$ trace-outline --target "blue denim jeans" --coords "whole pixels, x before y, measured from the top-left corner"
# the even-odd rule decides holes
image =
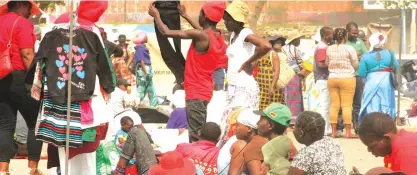
[[[227,70],[223,68],[221,68],[217,69],[213,74],[214,88],[215,91],[224,90],[225,90],[225,78]]]

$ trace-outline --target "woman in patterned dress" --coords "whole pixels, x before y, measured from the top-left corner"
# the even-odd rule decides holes
[[[130,72],[128,67],[123,57],[123,50],[121,47],[117,46],[114,52],[114,54],[112,60],[113,67],[116,75],[117,80],[118,79],[124,79],[128,81],[128,83],[130,83],[132,87],[136,87],[136,79],[134,75]],[[131,89],[128,89],[128,93],[130,94]]]
[[[304,53],[300,51],[299,47],[301,40],[304,36],[297,31],[295,31],[288,34],[287,43],[282,49],[283,53],[288,57],[287,63],[293,68],[296,74],[289,82],[284,89],[285,99],[286,104],[290,109],[292,113],[292,117],[291,124],[294,124],[295,120],[304,109],[303,98],[302,89],[303,91],[303,83],[308,73],[304,68],[303,70],[302,62],[302,58],[304,55]]]
[[[246,19],[249,14],[249,8],[242,0],[234,0],[226,9],[223,17],[225,25],[228,31],[232,32],[229,46],[228,46],[226,54],[228,57],[228,66],[227,79],[228,87],[226,103],[226,107],[221,120],[222,126],[221,126],[223,134],[227,133],[230,128],[228,121],[229,114],[237,108],[250,108],[259,109],[259,89],[256,81],[252,74],[252,64],[261,58],[271,50],[271,46],[268,42],[257,37],[252,30],[248,27]],[[225,143],[231,136],[229,135],[223,135],[221,145]]]
[[[279,103],[284,104],[284,99],[282,94],[280,90],[276,88],[276,83],[279,79],[280,67],[280,61],[286,56],[282,52],[281,48],[285,45],[286,38],[282,37],[275,37],[269,41],[273,47],[273,51],[270,52],[270,54],[261,59],[257,63],[259,68],[256,79],[260,90],[260,100],[259,109],[262,110],[274,102],[278,102]]]
[[[304,144],[306,147],[302,148],[291,163],[291,166],[287,175],[302,175],[306,174],[311,175],[346,175],[347,172],[344,161],[344,155],[339,144],[336,141],[329,137],[324,136],[326,122],[320,114],[315,112],[307,111],[301,113],[299,117],[297,117],[294,131],[293,132],[295,138],[300,144]]]

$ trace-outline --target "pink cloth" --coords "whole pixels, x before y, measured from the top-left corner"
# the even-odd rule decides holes
[[[200,141],[192,143],[188,143],[180,144],[177,147],[175,151],[181,153],[185,159],[186,158],[187,158],[191,160],[203,171],[205,175],[216,175],[218,174],[217,163],[218,156],[220,149],[221,148],[216,147],[216,143],[204,140],[200,140]]]
[[[85,125],[92,124],[94,120],[94,116],[93,111],[91,105],[92,99],[91,99],[87,101],[82,101],[80,102],[81,110],[81,124]]]

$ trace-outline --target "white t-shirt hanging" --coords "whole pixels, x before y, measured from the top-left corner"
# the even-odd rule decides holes
[[[256,83],[256,82],[252,75],[250,75],[243,71],[239,73],[238,72],[243,63],[247,61],[250,57],[254,55],[255,50],[256,46],[251,43],[245,41],[246,37],[251,34],[253,34],[252,30],[248,28],[243,28],[239,35],[233,42],[231,41],[234,37],[236,33],[232,33],[231,36],[230,44],[227,50],[226,54],[228,57],[228,68],[227,77],[229,85],[242,86],[246,86],[251,83]]]

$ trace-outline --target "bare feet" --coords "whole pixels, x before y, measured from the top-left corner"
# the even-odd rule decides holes
[[[351,133],[347,133],[345,136],[346,139],[353,139],[360,138],[356,135]]]
[[[44,175],[40,170],[36,168],[37,169],[33,168],[32,168],[29,174],[32,175]]]

